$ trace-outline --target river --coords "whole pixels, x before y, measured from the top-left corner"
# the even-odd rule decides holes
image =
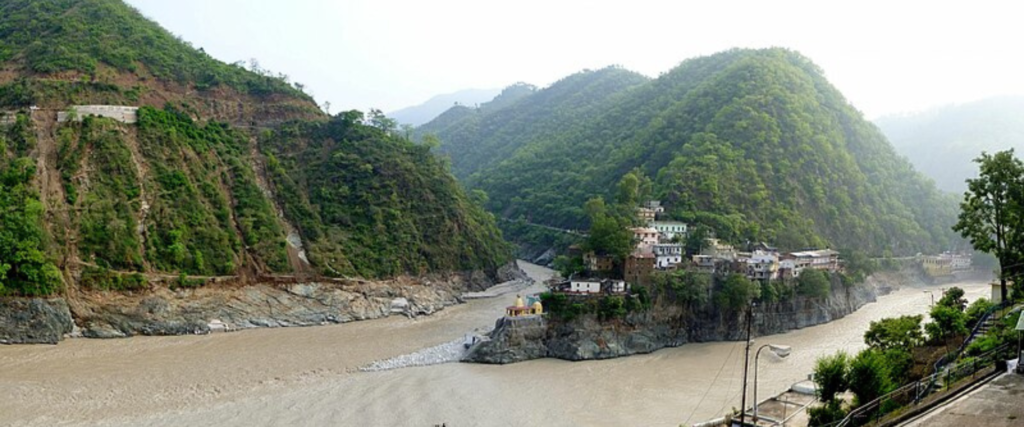
[[[472,330],[487,331],[513,297],[507,296],[454,306],[432,316],[413,319],[401,317],[308,328],[261,329],[201,336],[153,337],[108,340],[72,339],[55,346],[0,346],[0,425],[199,426],[432,426],[444,423],[448,426],[672,426],[714,418],[739,405],[744,343],[728,342],[690,344],[649,354],[601,361],[574,362],[546,359],[502,366],[453,363],[376,372],[359,372],[359,366],[451,341]],[[756,339],[760,342],[792,345],[792,355],[784,360],[762,355],[759,376],[761,397],[776,393],[807,376],[817,356],[841,349],[853,352],[863,347],[862,336],[870,321],[889,316],[926,313],[933,297],[941,296],[941,287],[905,287],[833,323]],[[963,287],[970,301],[988,294],[988,284],[974,282],[950,284]],[[538,282],[550,275],[550,270],[527,264],[521,264]]]

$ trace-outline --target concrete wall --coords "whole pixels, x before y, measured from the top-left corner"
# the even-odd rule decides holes
[[[70,119],[74,111],[74,121],[81,121],[83,117],[92,115],[100,117],[110,118],[125,123],[135,123],[137,120],[137,113],[138,107],[103,105],[77,105],[70,108],[65,112],[58,112],[58,122],[64,122]]]

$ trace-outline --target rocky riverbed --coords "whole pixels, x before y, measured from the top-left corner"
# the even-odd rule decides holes
[[[67,336],[79,336],[91,338],[119,338],[137,335],[183,335],[271,327],[309,326],[342,323],[400,315],[411,317],[431,314],[464,301],[463,294],[469,291],[481,291],[497,283],[504,284],[503,289],[519,289],[530,283],[525,273],[511,262],[491,275],[472,273],[409,277],[372,281],[364,280],[320,281],[285,283],[257,283],[242,285],[217,285],[173,290],[163,286],[154,286],[147,291],[131,293],[78,291],[66,298],[9,298],[0,300],[0,343],[55,343]]]

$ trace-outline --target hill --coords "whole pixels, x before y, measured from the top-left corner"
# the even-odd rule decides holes
[[[474,182],[471,176],[478,171],[487,170],[513,155],[519,149],[534,143],[544,143],[547,138],[568,132],[565,126],[574,127],[577,133],[616,102],[615,95],[647,81],[642,75],[616,67],[610,67],[598,70],[589,70],[566,77],[545,90],[537,91],[531,86],[519,85],[508,88],[492,102],[477,109],[454,109],[416,130],[418,135],[434,134],[442,138],[440,153],[452,155],[453,173],[472,187]],[[458,120],[453,120],[449,115],[459,115]]]
[[[894,151],[883,135],[843,98],[809,59],[785,49],[735,50],[688,60],[653,81],[617,67],[575,74],[499,110],[462,112],[457,120],[423,125],[421,132],[437,134],[441,141],[440,151],[451,157],[454,172],[470,187],[487,193],[487,207],[500,216],[564,228],[586,227],[582,204],[592,196],[612,197],[616,183],[627,173],[635,169],[653,179],[653,194],[669,206],[670,217],[713,227],[720,237],[736,242],[765,240],[786,249],[825,246],[863,250],[872,254],[928,252],[946,248],[957,240],[949,228],[955,221],[955,199],[939,192],[933,182],[918,173]]]
[[[328,118],[299,85],[257,67],[223,64],[178,39],[118,0],[0,1],[0,249],[0,294],[45,295],[70,285],[72,289],[142,289],[155,281],[177,286],[194,286],[228,276],[245,281],[268,275],[390,277],[399,275],[481,270],[492,273],[511,256],[490,215],[470,199],[430,151],[398,135],[389,120],[352,111]]]
[[[493,89],[467,89],[452,93],[439,95],[432,97],[423,103],[418,105],[407,107],[386,114],[401,124],[406,124],[414,126],[419,126],[432,120],[455,105],[470,106],[475,106],[489,101],[499,94],[501,90]]]
[[[965,180],[977,176],[977,165],[972,162],[982,151],[993,152],[1013,148],[1024,151],[1024,97],[999,97],[958,105],[947,106],[920,113],[882,117],[874,121],[900,153],[908,158],[917,169],[934,179],[941,189],[957,193],[966,191]]]

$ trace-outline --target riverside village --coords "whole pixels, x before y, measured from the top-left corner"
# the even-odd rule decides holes
[[[753,371],[753,401],[745,401],[748,384],[744,377],[744,400],[722,417],[685,425],[705,427],[731,425],[750,426],[863,425],[865,418],[887,416],[889,421],[878,425],[931,425],[914,421],[925,413],[935,412],[944,399],[991,380],[997,373],[1018,368],[1002,362],[1011,344],[996,344],[994,335],[1014,336],[1024,325],[1017,325],[1020,308],[1003,302],[997,282],[968,310],[960,288],[942,288],[942,298],[932,304],[937,307],[958,306],[965,323],[962,330],[941,332],[938,319],[922,328],[922,316],[907,316],[873,322],[865,340],[899,341],[911,351],[898,369],[923,373],[895,374],[890,385],[873,395],[852,382],[844,394],[831,395],[821,389],[821,359],[814,373],[808,372],[808,379],[793,384],[786,391],[758,399],[757,384],[758,361],[767,357],[786,358],[791,352],[790,345],[754,343],[750,333],[751,314],[743,307],[733,305],[730,309],[746,322],[747,333],[727,334],[721,338],[746,342],[746,349]],[[617,319],[626,319],[626,325],[635,322],[621,313],[630,312],[629,305],[642,306],[657,286],[658,277],[668,277],[677,272],[688,274],[741,276],[753,283],[797,283],[803,275],[824,273],[828,277],[848,277],[848,261],[832,248],[814,248],[785,252],[763,242],[734,245],[708,234],[696,236],[686,222],[666,218],[664,206],[658,201],[648,201],[635,208],[635,225],[628,228],[631,248],[621,265],[614,254],[585,249],[579,244],[569,246],[567,275],[550,279],[545,292],[517,296],[495,328],[515,338],[538,341],[559,339],[537,333],[552,314],[544,304],[551,304],[564,321],[567,307],[598,306],[598,319],[618,325]],[[937,286],[979,276],[970,253],[946,252],[935,255],[919,255],[899,260],[899,271],[908,271]],[[926,352],[958,347],[930,366],[919,366]],[[850,372],[861,372],[857,360],[875,355],[874,345],[847,362],[854,366]],[[994,387],[1023,387],[1019,377],[1001,377]],[[958,403],[959,407],[976,409],[988,404],[985,399],[976,398]],[[999,405],[1015,405],[1015,399],[1004,396],[996,399]],[[873,338],[875,328],[887,330],[882,338]],[[855,408],[847,412],[835,409],[845,404]],[[899,326],[893,325],[900,322],[918,326]],[[887,351],[878,350],[879,361]],[[831,424],[823,424],[822,419],[832,419]],[[611,329],[630,328],[624,324]],[[620,301],[618,307],[608,301]],[[555,334],[567,332],[556,328]]]

